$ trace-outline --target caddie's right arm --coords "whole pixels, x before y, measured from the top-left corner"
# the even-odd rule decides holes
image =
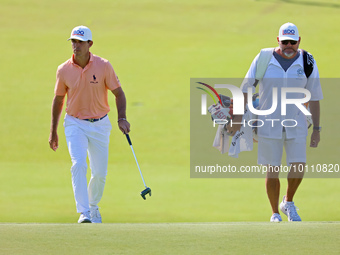
[[[59,121],[63,107],[64,101],[65,96],[59,96],[55,95],[52,104],[52,113],[51,124],[49,140],[50,148],[55,151],[58,149],[58,137],[57,130]]]
[[[241,122],[242,122],[243,115],[234,115],[233,119],[229,123],[225,128],[226,128],[228,133],[232,136],[233,136],[237,133],[236,132],[240,130],[242,126]],[[246,109],[247,99],[247,93],[243,93],[244,97],[244,109]]]
[[[254,84],[256,75],[257,65],[260,53],[254,59],[251,64],[249,69],[241,85],[241,88],[243,92],[244,98],[244,109],[246,109],[248,93],[247,94],[248,88],[248,87],[252,87],[253,93],[255,93],[255,88]],[[243,115],[234,115],[233,119],[229,123],[226,127],[225,127],[230,135],[233,136],[237,133],[236,132],[240,130],[243,124],[242,121]]]

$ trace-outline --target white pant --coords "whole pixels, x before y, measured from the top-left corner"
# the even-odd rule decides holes
[[[110,133],[112,127],[110,122],[108,116],[103,119],[96,122],[92,122],[81,120],[66,114],[64,121],[65,133],[68,147],[72,162],[71,172],[72,176],[72,182],[73,188],[77,211],[79,213],[89,211],[90,207],[96,207],[101,199],[103,194],[107,172],[109,139]],[[91,171],[91,178],[87,188],[87,180],[86,176],[87,172],[87,165],[86,161],[87,157],[88,152]]]

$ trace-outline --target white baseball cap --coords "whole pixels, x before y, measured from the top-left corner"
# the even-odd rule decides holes
[[[279,39],[280,41],[287,40],[291,40],[298,41],[299,39],[299,33],[297,27],[292,23],[285,23],[280,27],[279,34]]]
[[[67,40],[76,39],[82,41],[92,41],[92,35],[91,31],[88,27],[84,26],[78,26],[74,28],[73,27],[70,38]]]

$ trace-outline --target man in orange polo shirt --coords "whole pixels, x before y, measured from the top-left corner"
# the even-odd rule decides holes
[[[112,126],[107,115],[110,110],[108,102],[108,89],[114,94],[118,113],[118,126],[123,133],[129,133],[130,129],[130,125],[126,119],[126,98],[119,81],[109,61],[93,54],[89,50],[93,43],[91,30],[84,26],[78,26],[73,29],[70,36],[73,52],[73,56],[58,67],[57,71],[55,89],[55,94],[52,105],[52,117],[50,135],[49,140],[50,148],[56,151],[58,147],[58,138],[57,129],[64,102],[65,95],[67,95],[66,112],[64,123],[66,140],[72,162],[71,172],[73,188],[77,211],[81,215],[77,223],[101,223],[102,219],[98,209],[98,204],[102,197],[107,173],[109,138]],[[91,178],[88,185],[86,176],[87,168],[87,153],[89,157],[91,172]]]

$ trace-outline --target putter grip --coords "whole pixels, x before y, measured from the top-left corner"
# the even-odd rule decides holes
[[[130,146],[132,145],[131,138],[130,140],[129,134],[125,134],[127,139]]]

